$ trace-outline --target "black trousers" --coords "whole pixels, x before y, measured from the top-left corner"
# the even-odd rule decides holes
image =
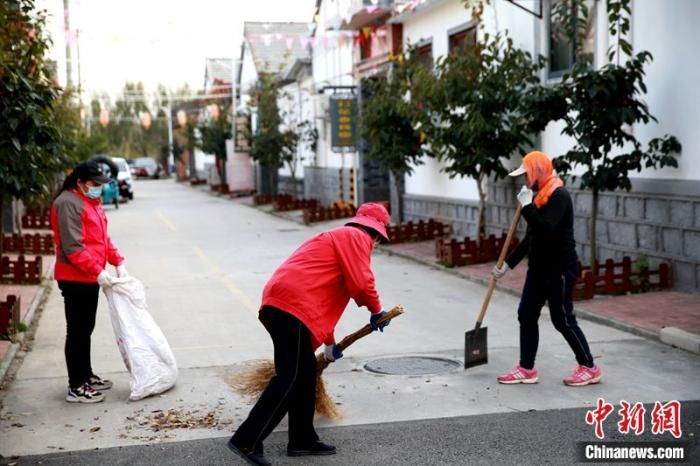
[[[594,363],[587,341],[577,322],[573,309],[572,294],[576,276],[576,269],[574,265],[559,274],[553,273],[540,273],[532,270],[528,270],[518,311],[518,317],[520,324],[520,366],[531,370],[534,366],[539,340],[538,320],[543,306],[548,301],[552,324],[564,337],[574,353],[577,361],[581,365],[592,367]]]
[[[247,418],[239,427],[233,436],[233,443],[239,447],[262,451],[262,442],[288,413],[289,426],[288,433],[290,446],[304,446],[319,440],[313,425],[315,406],[316,374],[316,361],[311,342],[310,330],[301,322],[290,314],[275,308],[266,306],[260,312],[259,317],[272,339],[274,346],[274,360],[276,375],[272,377],[268,385],[252,409]]]
[[[65,349],[65,356],[69,379],[70,388],[76,388],[88,381],[92,374],[91,359],[90,355],[91,349],[91,336],[94,329],[99,295],[99,284],[94,284],[66,281],[58,281],[58,285],[64,298],[65,313],[67,326]]]

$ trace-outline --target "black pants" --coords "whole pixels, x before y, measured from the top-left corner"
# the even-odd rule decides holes
[[[65,347],[65,356],[69,379],[70,388],[76,388],[88,381],[92,374],[91,360],[90,356],[91,348],[91,336],[94,329],[99,295],[99,285],[94,284],[66,281],[58,281],[58,285],[64,298],[65,312],[67,327],[67,333]]]
[[[262,442],[288,413],[289,424],[288,434],[290,445],[303,446],[319,440],[313,425],[315,406],[316,374],[316,361],[311,342],[311,334],[306,326],[290,314],[272,307],[264,307],[260,312],[259,318],[271,336],[274,346],[274,359],[276,375],[272,378],[246,419],[233,435],[233,442],[239,447],[262,451]]]
[[[593,367],[593,359],[586,339],[576,320],[573,309],[572,294],[576,276],[575,266],[569,268],[560,274],[544,273],[528,270],[518,311],[518,317],[520,324],[520,366],[531,370],[534,366],[539,340],[538,320],[543,306],[548,300],[552,324],[563,336],[575,354],[578,363],[589,367]]]

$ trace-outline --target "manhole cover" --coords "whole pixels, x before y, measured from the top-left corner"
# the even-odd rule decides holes
[[[363,366],[368,371],[381,374],[394,375],[431,375],[450,371],[461,366],[459,362],[449,359],[436,357],[418,356],[410,356],[408,357],[397,357],[378,359],[367,363]]]

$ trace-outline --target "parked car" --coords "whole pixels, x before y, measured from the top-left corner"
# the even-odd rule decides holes
[[[159,163],[155,159],[148,157],[144,157],[135,159],[132,172],[136,177],[146,177],[156,179],[160,177],[162,169]]]
[[[120,196],[126,199],[133,200],[134,196],[132,175],[128,164],[125,159],[117,157],[112,157],[113,162],[117,165],[118,169],[117,182],[119,189]]]

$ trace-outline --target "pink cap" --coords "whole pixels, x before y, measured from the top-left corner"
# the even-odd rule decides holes
[[[357,211],[356,214],[346,225],[361,225],[370,228],[375,231],[387,241],[389,240],[386,230],[386,226],[390,223],[390,218],[389,214],[383,205],[371,202],[362,204]]]

